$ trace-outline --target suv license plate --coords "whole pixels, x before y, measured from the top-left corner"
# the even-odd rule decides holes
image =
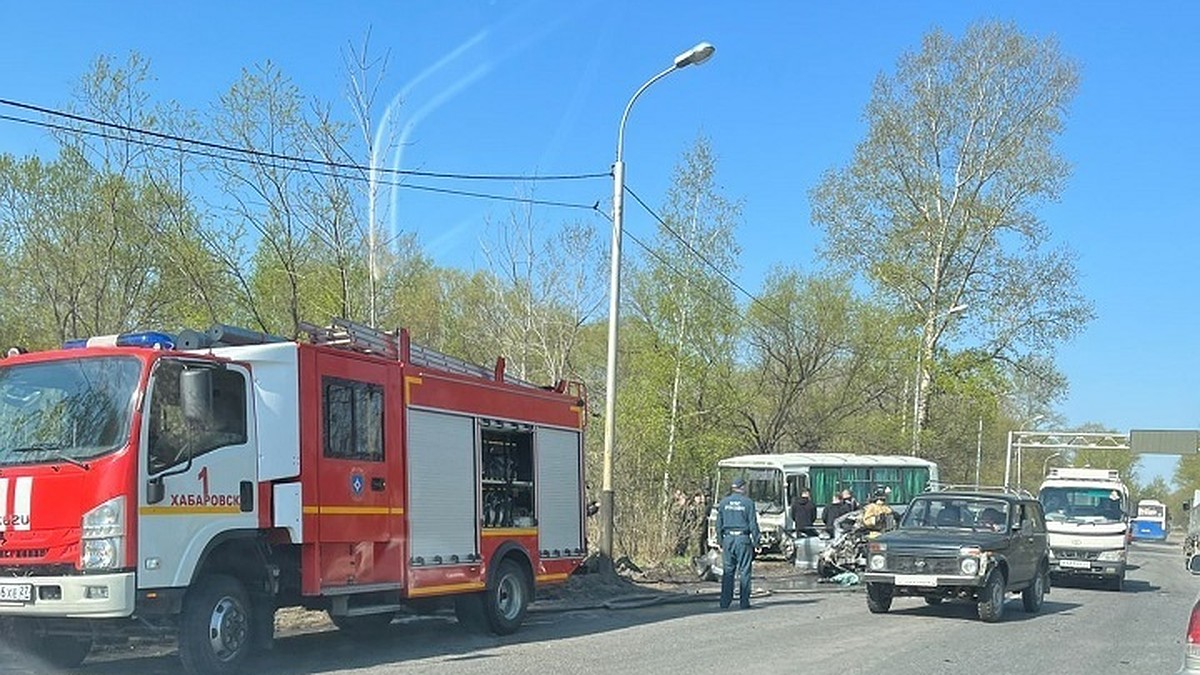
[[[1063,559],[1059,561],[1059,565],[1064,568],[1085,569],[1091,569],[1091,562],[1084,560]]]
[[[911,575],[899,574],[895,576],[895,585],[905,586],[934,587],[938,585],[936,576],[932,575]]]
[[[27,584],[14,585],[12,584],[0,584],[0,602],[30,602],[32,599],[32,584]]]

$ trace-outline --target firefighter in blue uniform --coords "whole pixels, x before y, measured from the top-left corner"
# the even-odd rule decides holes
[[[721,545],[723,571],[720,607],[724,609],[730,606],[733,596],[734,574],[738,577],[740,608],[749,608],[751,565],[755,551],[761,542],[754,501],[745,495],[745,480],[738,478],[732,482],[732,492],[718,503],[716,510],[716,530]]]

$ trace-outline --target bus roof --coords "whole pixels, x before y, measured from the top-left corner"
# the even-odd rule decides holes
[[[901,467],[925,467],[936,468],[936,463],[915,457],[900,455],[863,455],[847,453],[782,453],[780,454],[758,454],[737,456],[723,459],[718,462],[718,467],[752,467],[775,468],[787,471],[813,467],[860,466]]]

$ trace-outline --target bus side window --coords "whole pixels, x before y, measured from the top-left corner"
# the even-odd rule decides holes
[[[807,486],[805,480],[806,476],[802,475],[790,475],[787,480],[787,488],[789,504],[800,496],[801,491]]]

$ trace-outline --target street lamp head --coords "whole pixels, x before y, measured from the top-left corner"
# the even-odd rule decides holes
[[[715,48],[712,44],[705,42],[701,42],[692,48],[676,57],[674,61],[675,68],[682,68],[691,65],[698,65],[706,61],[713,55]]]
[[[953,314],[964,311],[968,308],[966,304],[958,304],[946,311],[947,315]]]

